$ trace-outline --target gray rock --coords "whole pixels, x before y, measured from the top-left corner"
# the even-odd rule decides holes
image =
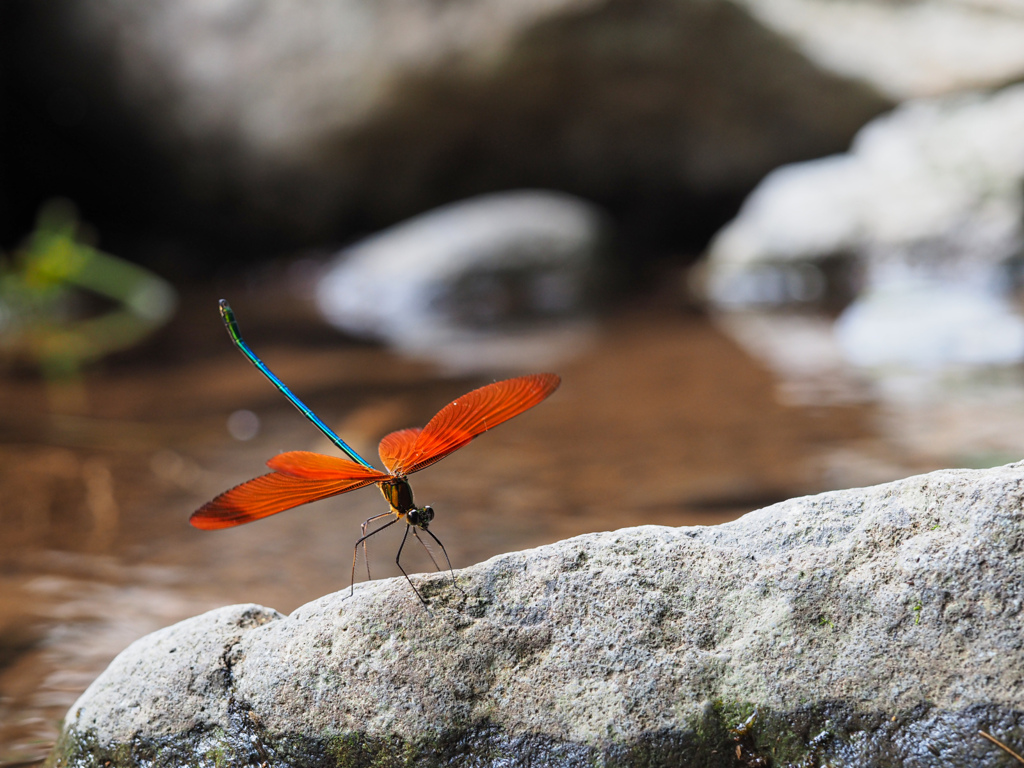
[[[317,304],[327,320],[347,333],[385,342],[406,353],[457,363],[461,361],[502,360],[502,340],[551,339],[554,328],[577,327],[594,312],[603,283],[604,261],[608,246],[602,213],[590,204],[567,195],[534,189],[478,197],[427,212],[344,249],[317,284]],[[554,361],[534,359],[522,362],[543,365]]]
[[[444,573],[414,577],[432,604],[428,614],[402,579],[373,582],[314,601],[285,618],[254,605],[223,608],[150,635],[129,647],[73,706],[51,763],[58,766],[373,765],[705,765],[1008,766],[1006,756],[977,733],[980,729],[1019,747],[1024,721],[1024,557],[1024,462],[990,470],[946,470],[885,485],[789,500],[717,527],[642,527],[582,536],[537,549],[500,556],[457,573],[459,590]]]
[[[645,222],[658,213],[676,224],[680,199],[738,194],[778,164],[839,150],[865,121],[893,103],[860,82],[821,68],[742,6],[729,0],[659,0],[637,3],[600,0],[465,0],[457,4],[343,0],[304,0],[281,5],[251,0],[153,2],[56,0],[25,6],[24,14],[41,16],[36,70],[57,73],[45,87],[56,92],[69,87],[105,132],[128,125],[155,145],[180,177],[180,189],[206,207],[215,202],[237,217],[239,208],[308,236],[404,218],[439,204],[482,192],[526,186],[557,188],[617,206]]]

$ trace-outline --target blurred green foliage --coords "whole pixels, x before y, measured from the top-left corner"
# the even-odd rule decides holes
[[[75,208],[68,201],[57,200],[47,203],[39,213],[36,229],[9,259],[0,254],[0,361],[7,364],[26,363],[38,367],[47,379],[75,378],[82,367],[111,353],[134,346],[172,317],[177,302],[176,295],[169,283],[145,269],[103,252],[83,242]],[[108,307],[87,311],[86,292],[107,300]]]

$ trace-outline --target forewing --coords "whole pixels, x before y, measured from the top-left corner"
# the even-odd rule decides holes
[[[388,475],[377,470],[343,458],[306,451],[292,451],[280,454],[267,461],[267,465],[276,472],[298,478],[313,480],[365,480],[373,482],[388,478]]]
[[[409,428],[390,433],[381,440],[379,447],[379,455],[384,465],[394,474],[407,474],[403,470],[404,466],[411,465],[411,459],[415,453],[415,443],[422,430],[421,428]]]
[[[466,394],[446,406],[431,419],[418,435],[414,445],[403,462],[402,473],[407,474],[421,470],[467,444],[478,435],[518,415],[543,401],[557,389],[561,379],[555,374],[546,373],[525,376],[496,382]]]
[[[330,481],[305,479],[277,472],[273,472],[245,482],[219,495],[191,515],[190,522],[196,528],[211,530],[231,527],[254,521],[301,505],[357,489],[373,483],[373,479],[345,479]]]

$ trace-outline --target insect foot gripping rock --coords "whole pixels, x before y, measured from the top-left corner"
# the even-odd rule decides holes
[[[840,491],[782,502],[722,526],[674,528],[648,526],[582,536],[533,550],[503,555],[457,573],[465,594],[450,588],[446,573],[421,577],[433,600],[428,614],[401,578],[366,583],[305,605],[287,617],[254,605],[222,608],[150,635],[126,649],[71,708],[52,766],[390,765],[649,766],[707,765],[1004,766],[1009,758],[983,731],[1019,753],[1024,742],[1024,646],[1020,627],[1024,592],[1024,463],[986,470],[947,470],[870,488]]]

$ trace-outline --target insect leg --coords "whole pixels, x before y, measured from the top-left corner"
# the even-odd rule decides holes
[[[362,536],[356,543],[353,550],[353,560],[350,587],[350,596],[354,595],[354,576],[359,546],[364,543],[367,539],[399,521],[400,517],[395,519],[381,526],[370,533]]]
[[[419,599],[429,613],[429,607],[427,601],[426,601],[412,582],[409,576],[400,563],[400,557],[408,536],[411,526],[407,526],[406,530],[396,556],[396,564],[402,572],[405,577]]]
[[[465,596],[464,590],[458,585],[449,557],[443,544],[434,533],[425,528],[424,529],[434,540],[441,548],[446,560],[454,586]],[[433,556],[430,557],[433,561]]]
[[[410,526],[412,529],[412,533],[421,544],[427,553],[435,567],[436,570],[440,572],[441,568],[434,557],[433,554],[427,546],[425,542],[418,536],[418,532],[416,526]]]
[[[365,541],[367,537],[366,530],[369,523],[373,521],[392,514],[390,511],[373,516],[362,523],[361,528],[362,539],[359,539],[363,542],[364,560],[367,571],[367,581],[372,580],[368,559],[367,548]],[[354,580],[354,567],[353,569],[353,582]]]

